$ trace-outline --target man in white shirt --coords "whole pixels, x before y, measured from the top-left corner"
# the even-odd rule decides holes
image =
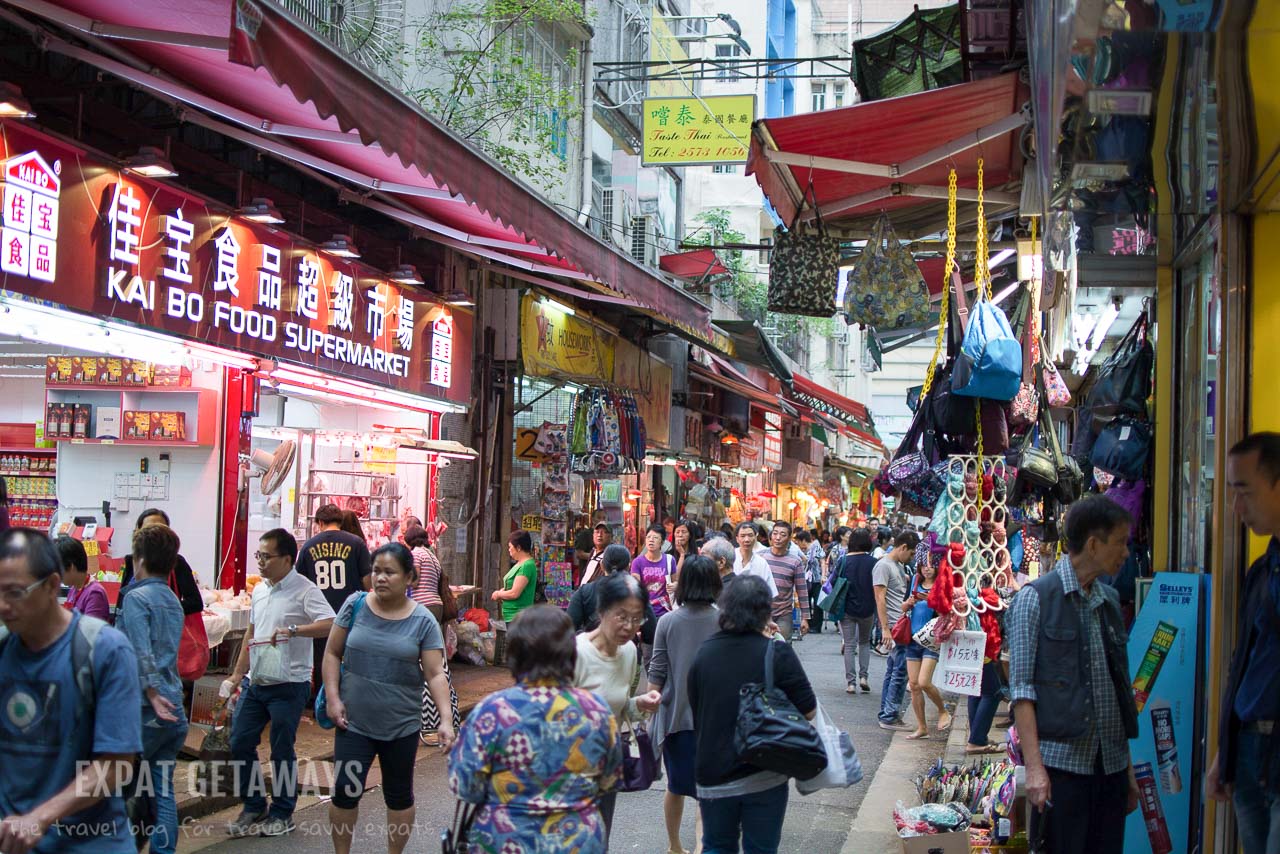
[[[734,573],[740,575],[754,575],[762,579],[768,586],[772,597],[777,597],[778,591],[769,565],[756,549],[757,537],[754,525],[750,522],[745,521],[738,524],[735,535],[738,547],[735,551]]]
[[[242,691],[232,723],[231,754],[238,767],[235,777],[244,808],[228,828],[230,836],[240,837],[258,833],[267,836],[283,836],[296,828],[291,818],[297,801],[297,769],[294,742],[302,713],[310,698],[314,647],[311,639],[327,637],[336,614],[316,584],[294,571],[299,546],[292,535],[281,528],[264,533],[255,554],[263,581],[253,590],[249,628],[230,679],[222,684],[222,696],[229,696],[248,672],[250,684]],[[262,732],[269,722],[273,787],[270,809],[257,753]]]

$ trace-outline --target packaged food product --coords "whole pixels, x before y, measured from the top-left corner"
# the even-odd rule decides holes
[[[59,382],[58,363],[58,358],[55,356],[48,356],[46,360],[46,382],[49,384],[56,384]]]
[[[151,439],[151,417],[149,412],[143,411],[126,411],[123,416],[125,438],[132,439]]]
[[[121,385],[124,380],[124,360],[117,358],[100,359],[99,382],[106,385]]]

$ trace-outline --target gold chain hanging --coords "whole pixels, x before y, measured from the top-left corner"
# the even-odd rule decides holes
[[[979,296],[985,295],[988,300],[992,299],[992,290],[989,260],[989,247],[984,205],[984,159],[979,157],[977,165],[977,236],[975,267],[975,284],[978,288]]]
[[[928,367],[920,398],[922,402],[931,389],[937,366],[943,348],[949,316],[949,303],[950,279],[955,266],[957,203],[957,176],[954,168],[950,170],[948,181],[948,225],[946,254],[944,268],[938,331],[936,336],[935,349]]]
[[[983,483],[984,461],[984,442],[981,413],[981,399],[975,397],[974,401],[975,409],[975,419],[977,439],[977,475],[978,485],[976,506],[980,512],[983,505]]]

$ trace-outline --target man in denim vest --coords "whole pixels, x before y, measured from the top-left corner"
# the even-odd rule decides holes
[[[1233,801],[1241,844],[1246,854],[1280,851],[1280,724],[1280,608],[1276,607],[1280,599],[1280,433],[1256,433],[1241,440],[1229,452],[1226,466],[1228,487],[1233,491],[1233,511],[1254,534],[1271,537],[1266,552],[1250,568],[1244,580],[1239,620],[1235,623],[1237,637],[1227,685],[1223,695],[1218,750],[1206,774],[1205,793],[1210,798]]]
[[[1138,806],[1138,793],[1127,741],[1137,736],[1137,716],[1127,664],[1127,637],[1115,589],[1099,582],[1100,576],[1116,574],[1124,563],[1132,520],[1127,511],[1103,496],[1086,496],[1072,505],[1065,519],[1067,554],[1050,573],[1028,584],[1017,594],[1007,619],[1011,653],[1010,692],[1025,765],[1028,797],[1033,806],[1030,837],[1051,854],[1122,854],[1126,814]]]

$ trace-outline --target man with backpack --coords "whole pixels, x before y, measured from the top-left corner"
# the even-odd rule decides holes
[[[141,695],[136,656],[126,636],[99,620],[63,609],[58,602],[62,565],[57,549],[43,533],[25,528],[13,528],[0,533],[0,689],[0,756],[4,756],[0,782],[0,852],[82,852],[96,854],[134,854],[135,846],[120,790],[131,778],[134,759],[141,751]]]

